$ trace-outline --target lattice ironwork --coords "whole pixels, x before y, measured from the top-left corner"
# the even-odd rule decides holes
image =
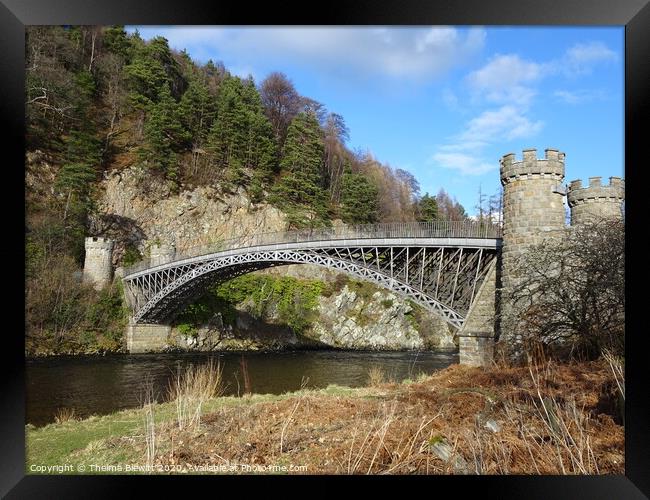
[[[392,237],[362,239],[358,238],[329,241],[282,243],[233,249],[183,259],[146,269],[133,270],[123,278],[127,298],[133,311],[133,321],[144,323],[164,323],[170,321],[187,304],[199,297],[209,286],[259,269],[290,264],[313,264],[340,271],[378,284],[418,303],[439,315],[455,328],[460,328],[491,263],[496,256],[500,245],[500,240],[493,238],[455,238],[403,237],[396,235]]]

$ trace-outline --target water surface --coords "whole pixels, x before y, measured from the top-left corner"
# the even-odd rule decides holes
[[[165,354],[58,357],[26,360],[27,401],[26,422],[38,426],[52,422],[58,408],[74,409],[76,415],[83,418],[95,414],[107,414],[118,410],[140,406],[144,381],[148,379],[153,382],[159,401],[165,399],[169,382],[178,370],[188,365],[205,363],[211,358],[221,363],[226,386],[225,394],[235,395],[244,393],[242,356],[246,364],[252,392],[278,394],[299,389],[304,380],[307,387],[321,388],[331,384],[353,387],[366,386],[370,367],[380,367],[390,379],[398,381],[415,377],[420,373],[431,373],[458,361],[458,351],[381,352],[334,351],[327,350],[262,353],[195,353]]]

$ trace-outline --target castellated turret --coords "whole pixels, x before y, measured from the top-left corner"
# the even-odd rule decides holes
[[[574,226],[591,220],[603,218],[612,218],[623,219],[622,207],[625,197],[624,193],[625,189],[624,179],[617,177],[609,177],[609,185],[603,186],[601,182],[601,177],[589,177],[589,187],[582,187],[582,180],[574,180],[569,183],[567,193],[567,199],[571,212],[571,225]]]
[[[85,240],[85,257],[83,273],[83,281],[87,283],[92,283],[95,289],[99,290],[111,283],[112,277],[112,254],[114,243],[109,239],[98,237],[87,237]]]
[[[565,171],[565,154],[554,149],[546,149],[544,159],[537,159],[536,149],[525,149],[522,161],[516,161],[513,153],[504,155],[500,161],[500,176],[503,187],[503,232],[501,260],[501,286],[506,295],[516,286],[518,278],[516,274],[516,257],[524,253],[531,247],[543,241],[560,235],[565,226],[564,189],[562,185]],[[509,337],[512,333],[503,329],[500,333],[500,341]],[[510,304],[503,302],[501,312],[506,315],[510,309]]]
[[[150,261],[150,266],[155,266],[163,264],[170,262],[174,259],[176,251],[173,244],[160,243],[156,243],[151,246]]]
[[[540,242],[555,232],[565,227],[562,183],[565,170],[565,154],[553,149],[545,149],[545,159],[538,159],[534,149],[523,150],[523,161],[515,161],[515,155],[511,153],[503,156],[500,162],[500,175],[503,188],[503,208],[504,212],[503,245],[504,256],[511,252],[521,253],[528,247]]]

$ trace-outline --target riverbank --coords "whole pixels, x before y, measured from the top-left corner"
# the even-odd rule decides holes
[[[47,473],[47,466],[70,465],[63,473],[96,473],[132,473],[128,466],[152,467],[154,472],[171,473],[232,472],[328,473],[531,474],[624,474],[624,435],[614,377],[608,364],[601,361],[563,365],[551,364],[535,367],[479,369],[455,365],[430,375],[400,383],[379,383],[379,375],[374,373],[373,386],[353,389],[333,386],[318,390],[305,389],[288,394],[212,398],[202,406],[200,423],[179,429],[179,407],[173,402],[78,421],[71,420],[39,428],[27,427],[27,473]]]

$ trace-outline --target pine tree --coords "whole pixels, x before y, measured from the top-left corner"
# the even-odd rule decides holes
[[[191,80],[186,91],[181,98],[179,105],[179,116],[186,130],[192,138],[193,143],[197,146],[202,145],[207,138],[208,133],[216,114],[216,106],[209,93],[206,85],[200,79],[196,78]]]
[[[128,61],[130,57],[132,47],[127,34],[122,25],[116,25],[105,28],[103,35],[103,44],[106,49],[114,54],[121,56],[126,61]]]
[[[245,82],[242,91],[242,96],[246,110],[248,133],[245,148],[244,166],[249,169],[253,169],[255,173],[253,179],[256,184],[264,185],[269,182],[272,175],[276,169],[276,145],[273,134],[272,125],[264,113],[260,95],[251,79]]]
[[[222,84],[217,102],[217,116],[210,131],[207,148],[211,155],[213,163],[218,170],[225,173],[228,180],[233,184],[245,184],[242,160],[247,136],[245,110],[244,104],[241,95],[241,82],[237,77],[226,78]]]
[[[438,219],[438,205],[435,197],[431,196],[427,193],[418,200],[418,211],[417,220],[420,222],[429,222],[434,221]]]
[[[198,76],[191,79],[187,90],[183,95],[179,104],[179,116],[184,128],[191,140],[191,155],[192,160],[191,169],[191,174],[196,175],[199,169],[199,165],[205,163],[200,159],[205,157],[205,146],[211,126],[216,116],[216,104],[202,80]]]
[[[289,127],[285,144],[284,155],[281,161],[282,176],[274,187],[271,200],[283,209],[287,214],[289,226],[294,228],[307,227],[311,228],[329,224],[328,217],[328,196],[322,185],[322,167],[324,148],[320,127],[316,117],[313,113],[301,113],[294,118]]]
[[[157,103],[149,106],[149,115],[144,130],[144,143],[140,150],[140,158],[148,163],[149,168],[161,171],[171,180],[176,181],[178,177],[178,172],[176,152],[190,139],[179,119],[178,105],[174,100],[167,85],[163,85],[160,90]]]
[[[130,102],[135,109],[144,109],[152,103],[157,102],[159,91],[162,87],[168,83],[168,78],[162,65],[157,61],[149,58],[144,54],[139,53],[134,58],[132,62],[124,68],[130,90],[129,96]]]
[[[101,159],[101,141],[87,131],[77,131],[72,132],[66,140],[67,149],[64,163],[58,171],[54,185],[55,192],[63,200],[61,206],[62,244],[77,254],[82,247],[87,216],[94,208],[92,193],[93,182],[96,181]]]
[[[187,87],[187,82],[182,74],[181,69],[170,49],[166,38],[158,36],[151,39],[144,49],[144,57],[159,63],[166,75],[170,88],[171,92],[175,99],[179,99]]]
[[[224,172],[228,183],[232,185],[248,185],[252,174],[259,187],[270,175],[274,169],[275,153],[275,145],[270,124],[264,115],[259,95],[252,81],[242,82],[238,77],[227,77],[222,84],[217,102],[217,116],[210,131],[207,143],[207,148],[211,155],[216,168]]]
[[[378,189],[365,176],[348,171],[342,176],[341,199],[341,214],[344,222],[352,224],[368,224],[377,222],[379,215]]]

